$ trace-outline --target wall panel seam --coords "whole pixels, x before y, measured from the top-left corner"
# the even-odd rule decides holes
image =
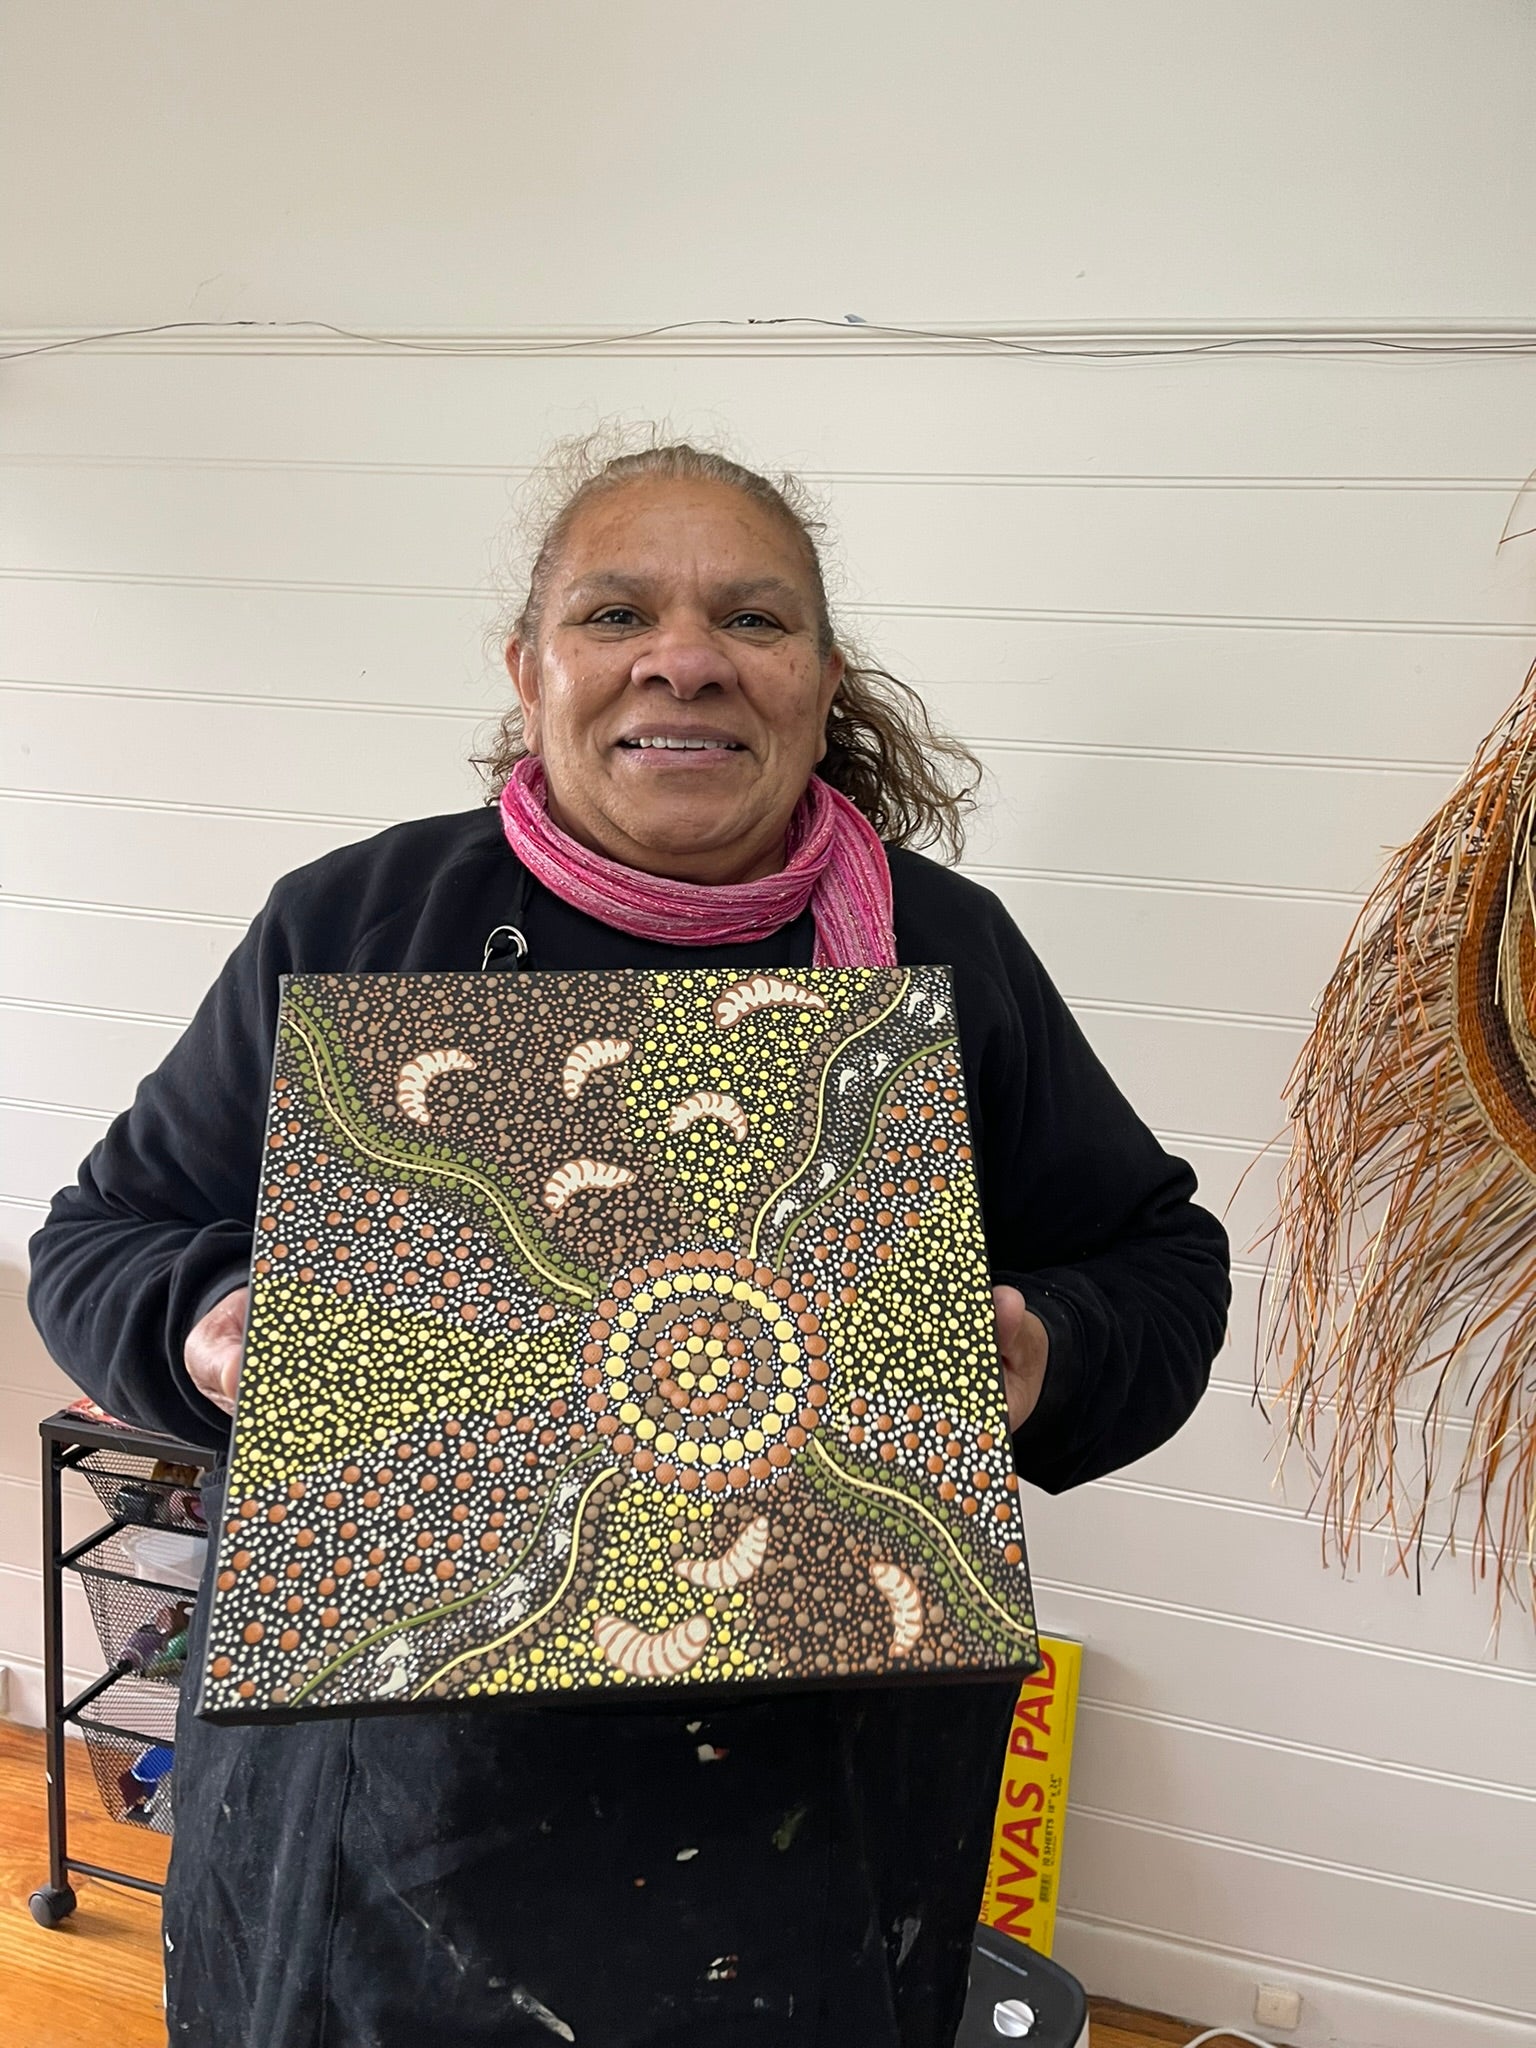
[[[1399,620],[1215,613],[1166,613],[1056,608],[922,604],[891,602],[844,602],[839,608],[845,615],[876,618],[968,619],[1015,623],[1101,624],[1117,628],[1129,626],[1379,635],[1530,639],[1536,632],[1534,621]],[[0,563],[0,580],[118,584],[148,587],[281,591],[483,602],[493,606],[501,594],[494,584],[454,585],[379,583],[340,579],[259,578],[67,567],[47,568]]]
[[[97,1005],[76,1004],[22,997],[0,995],[0,1011],[12,1011],[33,1014],[88,1018],[106,1022],[122,1022],[183,1030],[190,1017],[121,1009]]]
[[[1054,869],[961,861],[959,871],[973,878],[1045,882],[1054,885],[1111,890],[1128,890],[1177,895],[1213,895],[1256,901],[1314,902],[1358,908],[1365,892],[1297,887],[1288,885],[1230,882],[1216,879]]]
[[[1417,1650],[1323,1630],[1310,1629],[1226,1610],[1175,1602],[1140,1594],[1125,1594],[1035,1572],[1031,1574],[1036,1591],[1052,1591],[1109,1605],[1162,1614],[1279,1639],[1318,1644],[1334,1649],[1417,1667],[1441,1669],[1536,1689],[1536,1672],[1433,1651]],[[1048,1633],[1052,1625],[1048,1615],[1041,1616]]]
[[[1536,1806],[1536,1788],[1499,1780],[1489,1780],[1427,1767],[1408,1765],[1268,1734],[1260,1735],[1230,1724],[1215,1723],[1098,1697],[1085,1688],[1080,1695],[1080,1709],[1153,1726],[1170,1728],[1227,1741],[1266,1752],[1274,1751],[1375,1774],[1507,1798]]]
[[[1295,1869],[1345,1877],[1367,1884],[1536,1918],[1536,1899],[1521,1899],[1509,1895],[1486,1893],[1425,1878],[1410,1879],[1372,1868],[1289,1850],[1271,1844],[1181,1827],[1079,1803],[1071,1808],[1075,1818],[1096,1820],[1108,1826],[1273,1863],[1282,1863]]]
[[[1197,472],[987,471],[822,469],[802,466],[795,473],[804,483],[820,486],[980,489],[1350,492],[1483,494],[1520,492],[1529,480],[1521,477],[1389,473]],[[514,464],[306,457],[0,450],[0,469],[83,469],[380,476],[432,479],[523,480],[536,473],[532,464]]]
[[[1254,767],[1306,773],[1393,775],[1438,779],[1461,774],[1465,764],[1372,756],[1294,754],[1260,749],[1211,749],[987,735],[956,729],[956,736],[977,750],[1034,757],[1193,764],[1215,767]],[[24,695],[284,711],[455,721],[496,717],[506,708],[505,703],[434,705],[411,702],[266,695],[199,689],[159,689],[0,676],[0,692]],[[997,686],[1021,693],[1040,686],[1026,679]],[[947,683],[928,686],[935,691],[979,685]]]
[[[398,820],[386,817],[322,813],[237,806],[201,804],[187,800],[140,797],[128,798],[67,790],[43,790],[0,786],[0,800],[20,803],[74,805],[96,809],[255,820],[266,822],[352,827],[369,832],[383,830]]]
[[[1068,1923],[1145,1937],[1166,1946],[1227,1958],[1233,1958],[1285,1972],[1299,1970],[1312,1979],[1333,1983],[1349,1989],[1366,1988],[1431,2006],[1498,2019],[1511,2019],[1528,2024],[1531,2016],[1528,2011],[1406,1984],[1401,1980],[1332,1970],[1302,1958],[1246,1948],[1240,1948],[1116,1916],[1098,1914],[1061,1905],[1057,1924]]]
[[[209,912],[187,912],[148,906],[138,906],[98,901],[5,892],[0,898],[0,911],[10,908],[101,918],[213,927],[223,930],[244,931],[250,923],[249,917]]]

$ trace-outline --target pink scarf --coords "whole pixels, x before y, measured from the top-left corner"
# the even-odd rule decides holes
[[[873,827],[848,799],[814,776],[790,821],[785,868],[760,879],[739,884],[702,885],[645,874],[587,849],[559,828],[548,815],[545,773],[537,757],[524,757],[515,767],[500,797],[500,813],[509,847],[538,881],[571,906],[618,930],[663,943],[697,945],[738,943],[767,937],[811,907],[815,926],[815,966],[891,966],[896,964],[890,872],[884,848]]]

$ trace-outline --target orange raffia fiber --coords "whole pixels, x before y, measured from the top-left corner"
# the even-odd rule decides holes
[[[1394,855],[1364,906],[1285,1089],[1292,1129],[1268,1267],[1266,1353],[1276,1366],[1290,1435],[1313,1454],[1328,1531],[1347,1557],[1366,1528],[1386,1528],[1404,1568],[1421,1560],[1451,1417],[1468,1416],[1471,1434],[1452,1483],[1453,1529],[1470,1506],[1474,1572],[1494,1579],[1495,1614],[1506,1590],[1536,1607],[1536,878],[1532,873],[1536,786],[1536,667],[1513,706],[1481,746],[1461,784],[1414,840]],[[1397,1404],[1411,1393],[1424,1416],[1404,1417]]]

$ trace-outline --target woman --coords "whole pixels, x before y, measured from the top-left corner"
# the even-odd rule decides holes
[[[410,823],[282,880],[180,1041],[92,1154],[34,1241],[33,1310],[55,1356],[108,1409],[207,1443],[221,1440],[234,1399],[278,977],[289,970],[472,969],[496,928],[516,923],[535,969],[953,962],[1016,1464],[1026,1480],[1060,1490],[1144,1454],[1180,1426],[1202,1391],[1228,1303],[1224,1233],[1191,1201],[1193,1174],[1164,1153],[1115,1089],[997,900],[903,844],[954,832],[962,801],[943,778],[967,761],[888,680],[850,665],[833,631],[811,526],[789,497],[750,471],[687,447],[655,447],[589,467],[546,530],[506,657],[518,700],[495,760],[500,809]],[[995,1683],[770,1697],[708,1713],[512,1711],[231,1729],[181,1716],[175,1776],[177,1840],[165,1910],[171,2041],[209,2048],[307,2048],[574,2041],[586,2048],[795,2043],[940,2048],[956,2029],[1014,1686]]]

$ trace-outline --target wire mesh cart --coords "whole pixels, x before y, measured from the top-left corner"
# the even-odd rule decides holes
[[[41,1422],[43,1498],[45,1731],[48,1782],[49,1878],[28,1899],[33,1918],[46,1927],[58,1927],[77,1907],[71,1876],[85,1875],[159,1896],[163,1887],[148,1879],[69,1856],[66,1729],[78,1727],[99,1795],[112,1819],[167,1835],[171,1832],[169,1777],[173,1760],[176,1707],[190,1621],[207,1549],[199,1483],[211,1456],[205,1448],[65,1409]],[[64,1593],[66,1573],[82,1585],[106,1669],[73,1697],[65,1697]],[[68,1546],[63,1537],[63,1478],[70,1471],[86,1480],[108,1519],[92,1534]]]

